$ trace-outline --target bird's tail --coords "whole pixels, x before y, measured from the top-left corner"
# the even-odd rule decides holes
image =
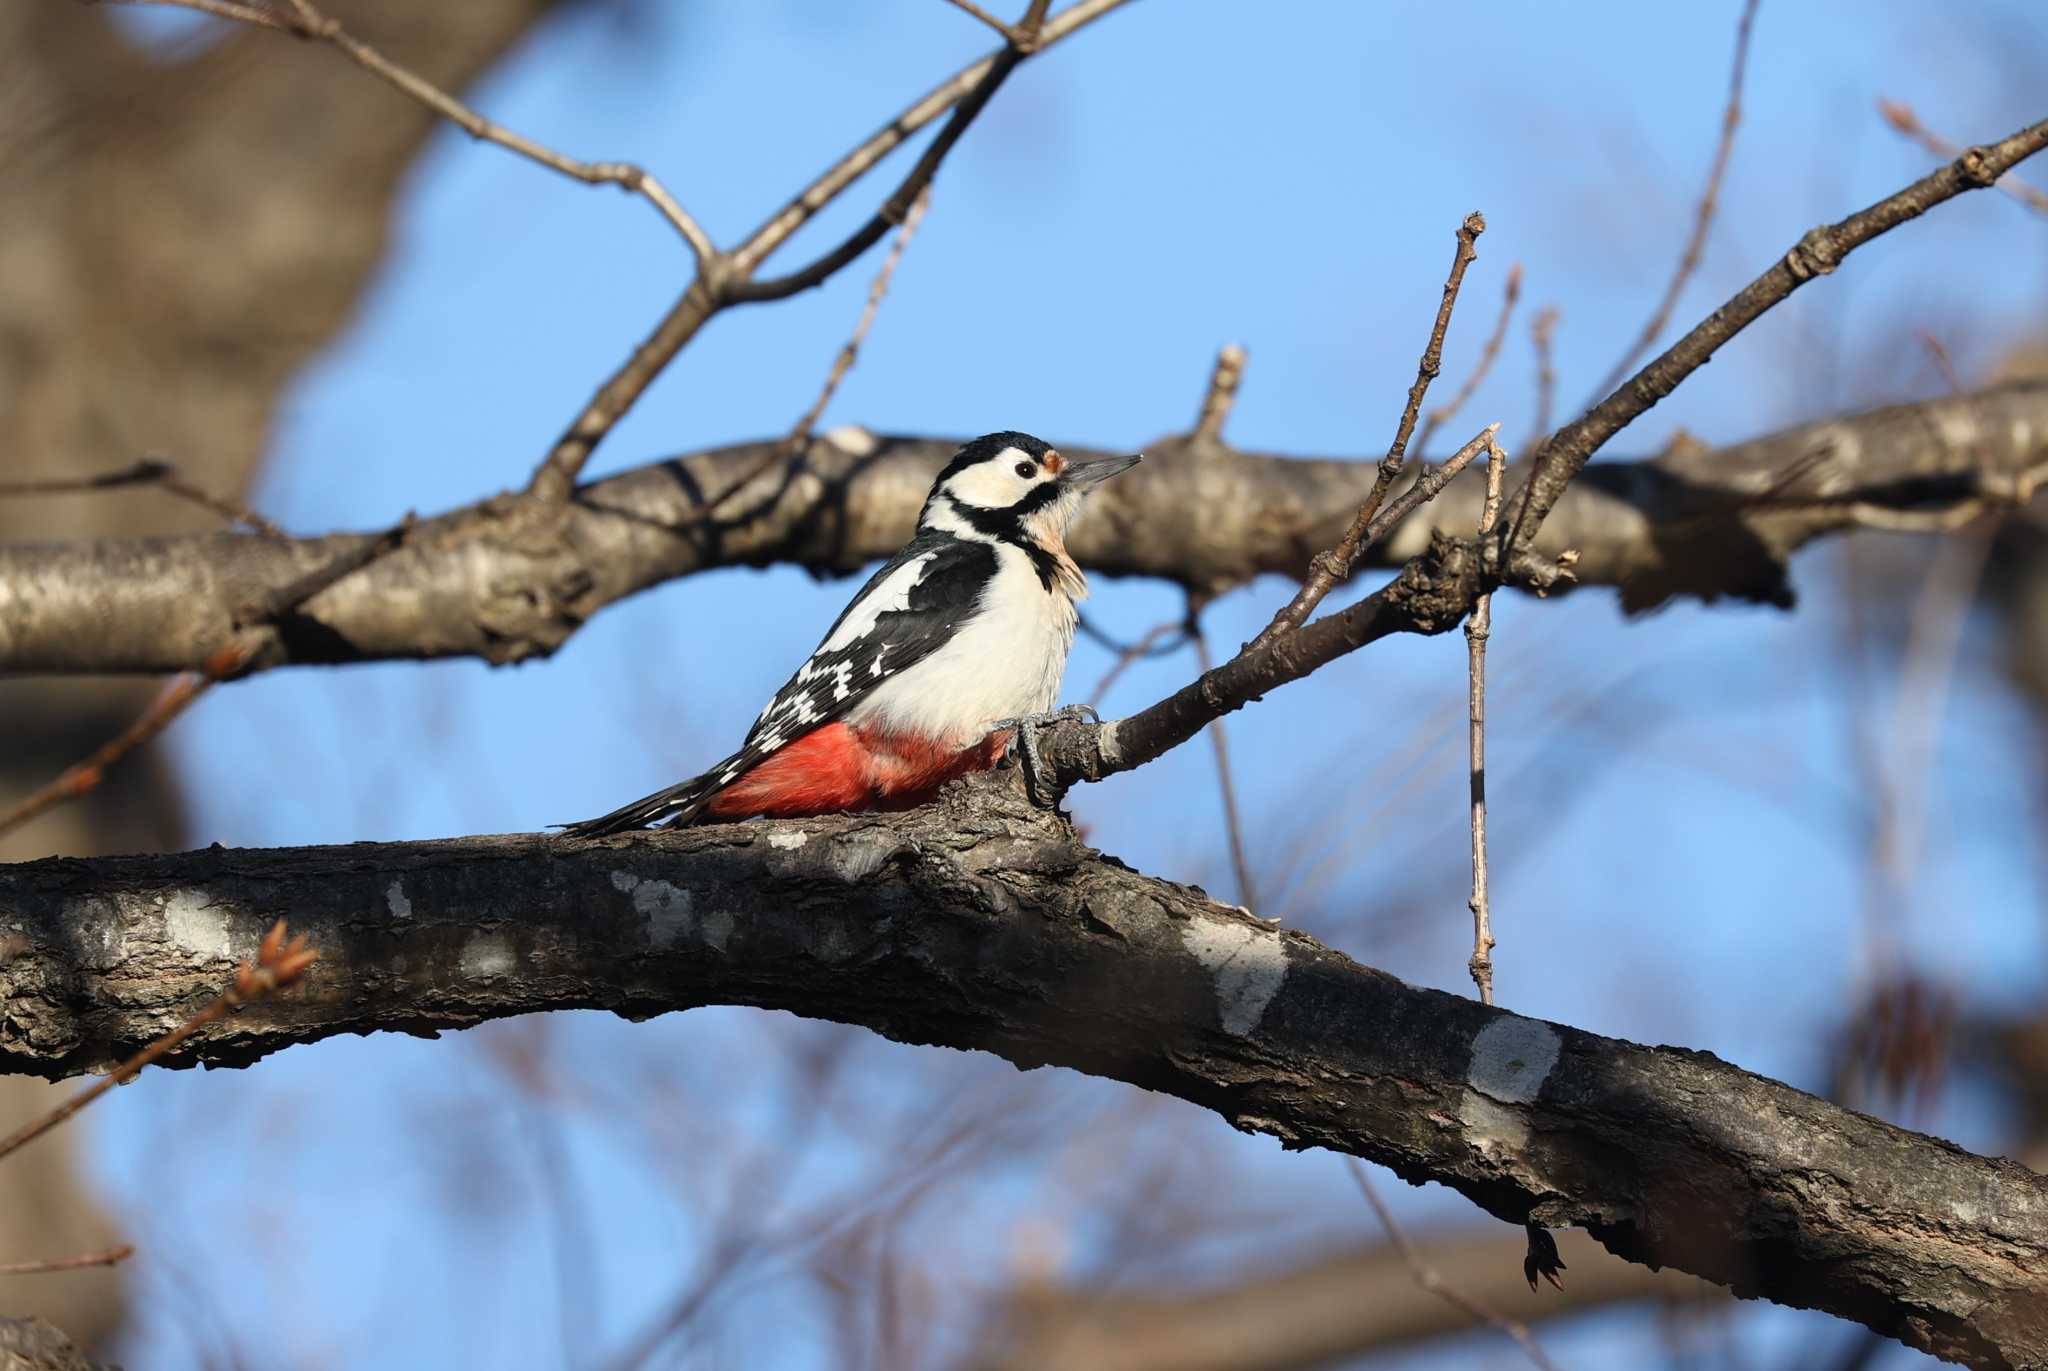
[[[692,823],[706,803],[730,782],[733,758],[702,774],[648,795],[601,816],[559,826],[570,836],[583,838],[600,836],[644,828],[665,821],[668,826],[678,827]]]

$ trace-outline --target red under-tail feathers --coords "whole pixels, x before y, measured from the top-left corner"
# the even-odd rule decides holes
[[[1008,748],[1009,733],[1001,730],[962,750],[911,735],[863,729],[835,721],[792,741],[722,788],[714,784],[724,765],[597,818],[565,827],[573,836],[595,836],[641,828],[657,822],[679,827],[699,820],[732,821],[755,816],[790,818],[872,809],[904,810],[926,802],[945,783],[967,773],[992,768]]]

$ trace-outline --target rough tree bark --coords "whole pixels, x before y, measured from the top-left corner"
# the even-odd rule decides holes
[[[955,438],[878,438],[856,428],[815,440],[802,460],[774,461],[778,439],[693,454],[594,483],[562,510],[499,497],[416,526],[403,549],[324,592],[283,626],[251,667],[467,655],[505,663],[552,652],[603,605],[666,580],[715,567],[793,562],[820,574],[850,574],[902,545],[935,470],[958,444]],[[1681,441],[1653,461],[1593,463],[1570,489],[1540,534],[1539,552],[1578,551],[1577,580],[1617,588],[1629,610],[1649,609],[1677,595],[1791,603],[1786,559],[1810,539],[1853,527],[1932,527],[1961,513],[2023,499],[2048,475],[2048,383],[2032,382],[1804,426],[1721,449]],[[183,537],[0,547],[0,671],[161,671],[200,666],[231,631],[240,605],[332,561],[370,534],[286,541],[217,532]],[[1312,555],[1334,543],[1374,478],[1370,462],[1282,458],[1236,451],[1208,439],[1180,435],[1147,447],[1148,462],[1098,494],[1070,542],[1078,558],[1099,574],[1160,576],[1209,597],[1265,572],[1300,577]],[[1372,552],[1382,566],[1407,560],[1439,529],[1465,537],[1476,524],[1481,481],[1473,471]]]
[[[534,1010],[595,1006],[635,1018],[710,1003],[752,1004],[863,1025],[899,1040],[992,1051],[1024,1067],[1057,1063],[1179,1096],[1293,1147],[1330,1146],[1457,1189],[1501,1219],[1582,1226],[1623,1258],[1694,1272],[1745,1295],[1831,1311],[1933,1352],[1984,1367],[2048,1367],[2048,1178],[1867,1118],[1697,1052],[1636,1046],[1414,987],[1181,886],[1141,875],[1082,846],[1064,821],[1035,808],[1008,770],[955,786],[924,811],[625,836],[588,845],[545,835],[30,863],[0,871],[0,931],[15,953],[0,969],[0,1069],[58,1076],[97,1068],[172,1025],[213,992],[273,918],[287,916],[328,952],[307,990],[208,1030],[188,1059],[233,1064],[338,1032],[433,1031]]]

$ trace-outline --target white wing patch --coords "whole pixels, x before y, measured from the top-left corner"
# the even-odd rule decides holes
[[[881,679],[888,642],[875,644],[871,657],[862,651],[862,639],[874,633],[883,615],[908,610],[911,596],[937,558],[937,553],[926,553],[903,563],[848,608],[843,618],[792,679],[768,704],[757,718],[747,751],[753,760],[771,754],[820,723],[838,715],[841,706],[855,695],[864,674],[866,685]],[[739,764],[734,774],[752,764],[751,760]]]
[[[926,553],[903,564],[865,596],[849,608],[844,618],[818,649],[818,655],[842,650],[873,630],[882,614],[908,609],[910,594],[921,580],[937,554]],[[804,680],[811,667],[808,663],[797,679]]]

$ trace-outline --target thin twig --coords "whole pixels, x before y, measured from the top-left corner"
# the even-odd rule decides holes
[[[930,191],[927,185],[912,204],[890,249],[872,281],[866,302],[852,332],[837,354],[817,397],[793,428],[786,442],[787,451],[799,451],[808,440],[815,425],[857,360],[860,349],[877,315],[902,256],[916,232],[929,204]]]
[[[1500,425],[1497,421],[1487,426],[1474,440],[1465,445],[1439,466],[1432,467],[1369,522],[1360,544],[1361,552],[1373,546],[1406,517],[1431,500],[1480,453],[1487,450],[1497,436]]]
[[[1444,1300],[1476,1320],[1489,1324],[1512,1338],[1535,1365],[1545,1371],[1559,1371],[1536,1343],[1528,1327],[1520,1321],[1504,1316],[1452,1286],[1425,1260],[1380,1198],[1362,1164],[1354,1157],[1346,1156],[1345,1160],[1359,1188],[1379,1219],[1391,1242],[1400,1253],[1418,1287]]]
[[[1956,157],[1960,151],[1959,147],[1922,125],[1912,107],[1903,103],[1880,98],[1877,105],[1881,117],[1897,132],[1915,141],[1937,158],[1947,160]],[[2040,214],[2048,214],[2048,192],[2036,187],[2013,172],[1997,179],[1996,187],[2018,202]]]
[[[1141,766],[1193,737],[1211,721],[1310,673],[1332,660],[1396,632],[1441,632],[1462,619],[1466,607],[1460,603],[1456,618],[1416,617],[1415,608],[1422,600],[1438,602],[1447,584],[1432,584],[1428,568],[1450,573],[1450,586],[1466,580],[1478,565],[1471,549],[1447,544],[1440,556],[1412,561],[1394,581],[1359,602],[1265,644],[1248,644],[1232,658],[1136,715],[1099,724],[1056,724],[1039,743],[1062,788],[1082,779],[1097,781]],[[1439,492],[1488,446],[1499,430],[1495,422],[1440,466],[1430,469],[1372,519],[1361,546],[1379,538]],[[1563,569],[1533,556],[1504,566],[1516,583],[1553,584]]]
[[[802,268],[771,278],[742,277],[728,282],[719,292],[720,305],[776,301],[820,285],[879,241],[891,226],[902,223],[916,199],[925,193],[947,155],[1027,54],[1013,45],[995,56],[985,76],[959,102],[948,121],[899,186],[873,215],[838,244]],[[735,254],[735,261],[749,260],[748,247]]]
[[[1080,621],[1082,629],[1118,653],[1117,659],[1105,673],[1089,696],[1087,703],[1098,707],[1112,686],[1131,665],[1141,659],[1165,655],[1180,648],[1189,637],[1185,620],[1168,620],[1154,626],[1133,643],[1126,645],[1117,644],[1089,625],[1085,617]],[[1177,630],[1181,630],[1181,637],[1162,645],[1160,640]]]
[[[1929,797],[1939,792],[1933,777],[1944,714],[1949,711],[1954,678],[1971,605],[1979,591],[1994,539],[2008,515],[1988,512],[1939,542],[1908,614],[1893,717],[1881,735],[1886,746],[1873,756],[1878,781],[1875,830],[1871,843],[1876,868],[1886,876],[1894,895],[1907,893],[1923,848]],[[1945,347],[1932,331],[1922,331],[1918,338],[1953,392],[1962,393],[1963,385]],[[1937,439],[1947,447],[1945,432],[1936,428]]]
[[[210,654],[199,671],[182,672],[169,678],[136,718],[117,735],[0,816],[0,837],[63,803],[96,790],[112,765],[159,735],[214,684],[238,676],[268,641],[268,625],[400,545],[412,518],[408,515],[406,521],[376,537],[370,538],[325,565],[271,589],[236,609],[236,630]]]
[[[554,151],[483,116],[453,96],[346,31],[336,19],[321,12],[307,0],[291,0],[291,14],[225,0],[117,0],[121,3],[182,7],[328,44],[364,69],[479,140],[494,144],[558,173],[589,185],[612,184],[646,199],[681,236],[701,265],[717,253],[704,230],[655,176],[635,164],[620,162],[585,162]]]
[[[44,1274],[116,1265],[132,1256],[136,1250],[132,1244],[124,1243],[111,1248],[67,1257],[10,1263],[0,1263],[0,1276]]]
[[[967,13],[991,28],[1007,40],[1014,41],[1014,34],[1011,26],[981,7],[972,0],[949,0],[954,6]]]
[[[1493,1004],[1493,965],[1491,953],[1496,943],[1492,932],[1487,859],[1485,741],[1485,689],[1486,653],[1491,627],[1491,589],[1480,592],[1463,628],[1468,646],[1469,777],[1472,884],[1469,906],[1474,919],[1474,945],[1468,968],[1483,1003]],[[1507,453],[1489,437],[1486,491],[1478,531],[1481,549],[1496,547],[1491,537],[1498,520]]]
[[[1562,314],[1556,305],[1542,307],[1532,321],[1530,335],[1536,366],[1535,416],[1531,431],[1524,445],[1524,450],[1534,452],[1551,431],[1558,376],[1555,368],[1554,353],[1555,330]]]
[[[1500,313],[1476,364],[1457,393],[1445,404],[1428,411],[1414,442],[1414,449],[1426,461],[1435,433],[1462,409],[1490,372],[1501,348],[1519,297],[1523,274],[1522,264],[1514,263],[1507,273]]]
[[[702,503],[700,517],[716,517],[739,492],[746,490],[773,468],[800,455],[810,441],[815,425],[857,360],[860,349],[885,297],[896,269],[929,204],[929,186],[913,204],[870,287],[867,300],[851,334],[838,351],[817,396],[780,444]]]
[[[1696,209],[1693,227],[1679,262],[1655,310],[1632,345],[1594,389],[1594,400],[1606,395],[1627,376],[1665,328],[1686,285],[1698,267],[1717,208],[1719,196],[1741,118],[1741,102],[1750,42],[1758,0],[1747,0],[1737,24],[1735,51],[1719,139],[1706,183]]]
[[[101,784],[108,767],[157,736],[215,682],[246,663],[245,657],[223,657],[221,672],[183,672],[168,679],[142,712],[127,727],[79,763],[74,764],[0,816],[0,837],[63,803],[91,792]]]
[[[1927,350],[1933,363],[1952,393],[1959,396],[1966,392],[1951,356],[1936,334],[1928,330],[1923,330],[1917,335],[1923,347]]]
[[[992,54],[960,70],[876,131],[779,208],[731,253],[733,270],[747,277],[806,223],[909,138],[962,100],[983,81],[1001,54]],[[1043,50],[1130,0],[1080,0],[1046,22],[1032,51]]]
[[[1959,195],[1991,186],[2015,166],[2048,146],[2048,120],[2044,118],[1993,143],[1969,148],[1952,162],[1839,221],[1809,230],[1773,264],[1582,416],[1551,435],[1532,459],[1513,515],[1501,532],[1516,557],[1531,552],[1538,532],[1569,484],[1608,441],[1676,388],[1722,346],[1808,282],[1833,272],[1858,248]]]
[[[1299,590],[1250,644],[1260,646],[1304,624],[1317,605],[1347,575],[1366,544],[1366,531],[1405,465],[1406,449],[1430,382],[1440,373],[1442,347],[1466,268],[1476,257],[1475,242],[1486,226],[1482,213],[1469,213],[1457,231],[1453,263],[1443,289],[1441,301],[1392,443],[1378,467],[1375,483],[1337,546],[1315,558]]]
[[[288,537],[283,529],[240,502],[205,490],[188,479],[170,462],[156,458],[144,458],[130,466],[91,477],[0,482],[0,497],[12,497],[95,492],[137,485],[153,485],[174,496],[197,505],[229,521],[240,523],[269,537],[281,539]]]
[[[1242,906],[1255,915],[1259,908],[1256,889],[1244,842],[1242,824],[1223,720],[1219,717],[1207,726],[1213,747],[1228,848]],[[1205,674],[1214,668],[1206,638],[1200,627],[1197,608],[1191,601],[1186,622],[1197,659],[1198,670]]]
[[[1192,435],[1198,443],[1211,444],[1220,443],[1223,428],[1235,403],[1248,356],[1246,349],[1239,344],[1226,344],[1219,350]]]
[[[1080,0],[1059,15],[1035,26],[1029,43],[1016,43],[961,70],[868,138],[763,223],[740,247],[708,259],[653,331],[597,390],[549,451],[528,483],[527,494],[544,503],[564,503],[595,449],[681,351],[719,311],[733,304],[778,298],[821,282],[856,258],[907,216],[911,204],[935,176],[938,166],[1002,79],[1017,64],[1129,0]],[[764,282],[755,282],[754,273],[788,238],[904,141],[951,108],[955,115],[879,211],[852,235],[804,269]],[[1044,8],[1035,1],[1026,21]]]
[[[955,142],[1016,64],[1129,0],[1082,0],[1048,22],[1048,0],[1032,0],[1004,50],[963,70],[857,147],[730,253],[721,253],[658,179],[634,163],[581,163],[501,127],[347,32],[308,0],[290,0],[290,12],[234,0],[116,0],[179,6],[329,44],[353,61],[468,132],[582,182],[615,184],[647,198],[682,235],[695,256],[698,273],[655,330],[601,386],[542,461],[528,485],[528,493],[547,504],[564,502],[595,448],[681,350],[722,307],[741,302],[776,299],[823,282],[904,221]],[[954,117],[876,214],[846,240],[803,269],[770,281],[754,281],[754,272],[787,238],[917,130],[950,108]]]
[[[204,1027],[243,1005],[254,1003],[295,984],[318,957],[318,949],[309,946],[304,935],[289,938],[286,921],[279,918],[262,940],[255,960],[241,962],[229,987],[215,1000],[123,1062],[115,1070],[0,1141],[0,1160],[63,1123],[108,1091],[136,1076],[142,1069],[173,1050]]]

